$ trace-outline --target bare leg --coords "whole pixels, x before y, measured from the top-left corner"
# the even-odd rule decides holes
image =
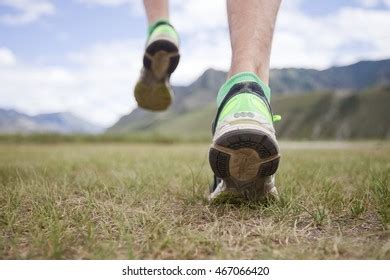
[[[151,24],[159,20],[168,20],[169,18],[169,9],[168,0],[144,0],[144,5],[148,20],[148,23]]]
[[[240,72],[248,71],[253,72],[258,75],[263,82],[268,85],[269,81],[269,69],[270,57],[273,33],[277,14],[281,0],[247,0],[243,1],[231,0],[227,0],[227,6],[232,52],[232,56],[231,67],[229,73],[229,77]]]

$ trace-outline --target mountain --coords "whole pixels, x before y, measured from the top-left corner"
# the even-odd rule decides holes
[[[291,68],[287,69],[276,69],[271,71],[270,85],[274,94],[293,93],[298,93],[314,91],[339,90],[359,90],[374,86],[385,86],[390,84],[390,59],[385,60],[375,61],[362,61],[351,65],[338,67],[332,67],[326,70],[300,69]]]
[[[202,74],[195,82],[186,87],[173,87],[175,94],[174,101],[169,110],[163,112],[157,113],[136,108],[131,113],[120,118],[114,126],[108,129],[108,133],[124,133],[142,130],[147,130],[155,126],[160,123],[192,111],[196,109],[215,102],[216,92],[221,84],[225,81],[226,72],[209,69]]]
[[[289,96],[288,95],[275,97],[273,104],[273,110],[282,116],[282,121],[275,125],[278,136],[282,138],[297,139],[390,139],[390,112],[389,108],[390,100],[390,86],[384,87],[371,88],[361,91],[355,91],[347,92],[343,91],[323,92],[315,94],[308,94]]]
[[[334,67],[321,71],[310,69],[275,69],[271,71],[270,83],[273,95],[271,102],[275,112],[282,115],[283,121],[276,126],[279,136],[287,138],[308,138],[312,139],[327,138],[349,139],[354,138],[390,138],[389,127],[390,123],[388,105],[390,78],[390,59],[378,61],[363,61],[348,66]],[[188,137],[206,137],[210,135],[210,126],[216,110],[215,101],[216,95],[221,84],[225,81],[226,72],[209,69],[190,85],[186,87],[174,87],[175,95],[174,102],[169,110],[161,113],[156,113],[136,108],[129,114],[122,117],[115,125],[108,129],[107,133],[154,133],[172,135],[179,134]],[[360,123],[367,124],[368,130],[357,131]]]
[[[93,134],[102,132],[103,128],[88,122],[68,112],[51,113],[32,116],[22,113],[12,109],[0,109],[0,133],[6,134],[19,133],[25,134],[34,133],[50,133],[71,134],[75,133],[86,134]]]

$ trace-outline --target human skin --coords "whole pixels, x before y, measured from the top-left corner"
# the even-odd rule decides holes
[[[144,5],[149,25],[159,20],[168,20],[169,18],[169,5],[168,0],[144,0]]]
[[[272,41],[276,19],[281,0],[247,0],[243,1],[231,0],[227,0],[227,7],[230,36],[232,52],[231,65],[228,77],[241,72],[247,71],[254,72],[262,81],[268,85],[269,81],[269,70]]]
[[[272,42],[277,14],[280,6],[281,0],[247,0],[243,1],[233,0],[227,0],[227,8],[230,37],[232,53],[230,71],[229,69],[228,78],[240,72],[254,72],[267,86],[269,82],[269,70]],[[169,5],[168,0],[144,0],[144,4],[149,25],[161,19],[169,20]]]

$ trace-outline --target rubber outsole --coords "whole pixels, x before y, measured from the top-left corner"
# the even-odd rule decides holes
[[[153,42],[146,48],[143,60],[144,69],[140,79],[137,83],[134,90],[134,95],[139,107],[149,110],[156,111],[166,110],[172,102],[173,92],[169,84],[169,77],[174,71],[176,69],[180,59],[177,46],[170,41],[161,39]]]
[[[162,62],[167,64],[166,69],[161,73],[153,73],[157,76],[162,76],[163,79],[167,77],[174,72],[178,65],[180,58],[179,51],[176,45],[170,41],[161,39],[162,40],[157,40],[152,43],[146,48],[145,53],[143,59],[143,64],[146,70],[154,70],[154,64],[161,64],[162,60],[167,60]]]
[[[260,192],[265,192],[268,190],[262,190],[262,183],[265,177],[273,175],[277,170],[279,165],[280,157],[278,146],[274,140],[262,131],[251,129],[240,129],[231,131],[226,133],[221,136],[214,142],[209,151],[209,162],[212,170],[217,177],[223,179],[226,184],[228,189],[234,189],[239,191],[249,189],[257,190]]]

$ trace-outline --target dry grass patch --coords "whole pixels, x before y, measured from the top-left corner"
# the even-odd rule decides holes
[[[390,146],[386,143],[360,143],[338,146],[333,144],[328,148],[317,144],[314,149],[307,149],[309,144],[290,144],[282,148],[283,158],[277,179],[282,201],[268,206],[256,204],[232,205],[210,205],[206,199],[211,176],[207,160],[207,145],[199,144],[164,145],[160,144],[84,144],[21,145],[1,144],[0,151],[0,259],[124,259],[237,259],[390,259],[390,253],[390,183]]]

